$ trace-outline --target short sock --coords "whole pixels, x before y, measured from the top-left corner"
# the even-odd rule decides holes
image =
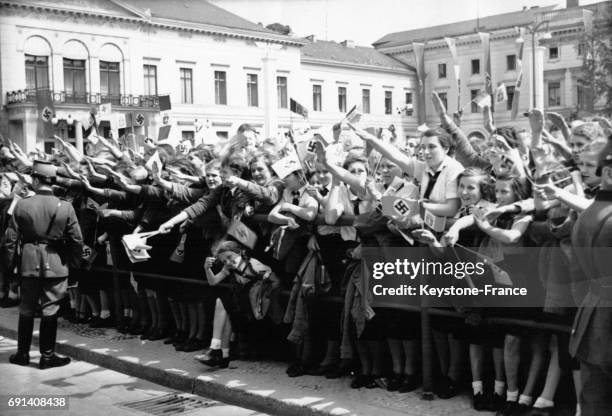
[[[533,402],[533,397],[521,394],[519,398],[519,404],[528,405],[526,406],[531,406]]]
[[[229,356],[229,348],[221,348],[222,353],[222,357],[224,358],[228,358]]]
[[[497,395],[502,396],[503,396],[506,384],[504,381],[495,380],[494,383],[494,391]]]
[[[101,319],[105,319],[110,318],[110,311],[108,310],[102,310],[100,313],[100,317]]]
[[[550,400],[540,397],[538,397],[533,406],[535,408],[550,408],[554,407],[554,402]]]
[[[519,393],[518,389],[517,391],[507,391],[506,394],[506,400],[512,402],[513,402],[517,401]]]
[[[476,395],[480,393],[482,394],[483,392],[483,382],[480,380],[476,381],[473,381],[472,383],[472,387],[474,395]]]
[[[575,416],[581,416],[581,408],[579,402],[576,406],[576,411]]]
[[[212,340],[211,338],[210,349],[220,349],[221,347],[221,340],[219,339],[213,338]]]

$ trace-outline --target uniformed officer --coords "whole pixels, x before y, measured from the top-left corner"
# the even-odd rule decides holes
[[[573,228],[572,241],[576,262],[585,280],[590,285],[589,290],[582,303],[576,317],[570,340],[570,352],[580,360],[582,390],[580,400],[581,416],[612,415],[612,137],[599,155],[597,173],[601,178],[600,188],[592,205],[581,214]]]
[[[39,339],[41,358],[38,367],[42,369],[66,365],[70,362],[70,358],[57,356],[54,351],[55,347],[59,302],[66,293],[69,267],[78,265],[81,257],[82,243],[81,231],[72,205],[53,196],[53,187],[56,177],[56,167],[47,162],[35,161],[33,165],[33,188],[37,194],[20,200],[16,205],[6,235],[6,244],[7,264],[13,264],[16,259],[19,269],[22,296],[18,328],[18,352],[10,357],[10,363],[25,366],[29,365],[29,352],[31,344],[35,310],[40,306],[42,310]],[[20,248],[21,258],[15,258]]]

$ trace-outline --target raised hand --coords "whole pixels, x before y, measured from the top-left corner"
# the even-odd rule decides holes
[[[353,130],[355,134],[365,141],[374,141],[378,139],[373,135],[366,131],[355,126],[352,123],[348,122],[346,124]]]
[[[435,236],[430,230],[426,229],[417,229],[412,231],[412,235],[420,242],[426,244],[433,244],[437,242],[438,241]]]
[[[437,92],[433,91],[432,94],[432,99],[434,110],[438,116],[442,117],[446,116],[447,112],[447,111],[442,101]]]
[[[454,246],[457,242],[459,237],[459,233],[452,229],[452,227],[443,235],[442,240],[443,243],[448,246]]]
[[[485,130],[491,134],[493,134],[495,130],[495,125],[494,127],[492,112],[490,106],[484,106],[483,108],[484,126]]]

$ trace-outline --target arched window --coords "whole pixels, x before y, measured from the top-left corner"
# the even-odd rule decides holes
[[[26,89],[33,91],[40,89],[49,89],[49,65],[52,52],[49,43],[43,38],[39,36],[33,36],[27,39],[24,47],[26,79]]]
[[[74,40],[70,40],[64,45],[63,54],[64,87],[65,97],[65,101],[71,103],[87,103],[87,92],[86,67],[89,56],[87,49],[81,42]]]
[[[100,54],[100,85],[101,101],[117,104],[121,104],[121,66],[123,59],[123,55],[119,48],[112,44],[106,44],[102,46]]]

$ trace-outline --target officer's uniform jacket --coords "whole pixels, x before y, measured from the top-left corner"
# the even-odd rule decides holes
[[[579,267],[583,279],[589,283],[589,290],[582,303],[575,320],[570,340],[570,352],[579,359],[594,365],[600,366],[612,371],[612,191],[600,191],[596,196],[592,205],[581,213],[574,227],[572,235],[572,244],[574,252],[574,261]]]
[[[21,248],[21,258],[19,262],[19,274],[23,277],[37,277],[50,278],[67,277],[69,273],[69,267],[78,267],[82,254],[82,233],[73,206],[69,203],[54,196],[51,191],[41,190],[35,195],[20,200],[16,205],[6,233],[6,264],[13,264],[19,244]],[[63,261],[55,247],[48,244],[49,241],[64,238],[67,242]],[[57,213],[48,234],[46,234],[55,211]]]

